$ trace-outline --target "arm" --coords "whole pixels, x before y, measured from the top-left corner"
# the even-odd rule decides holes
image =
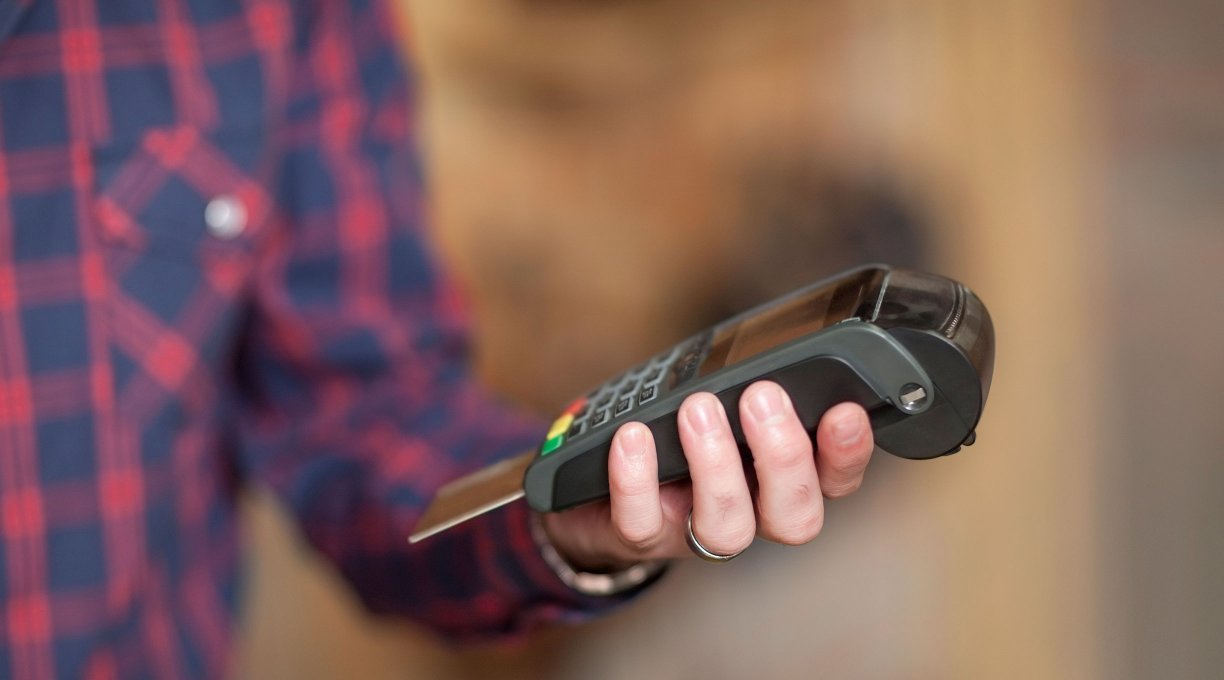
[[[409,549],[404,540],[435,489],[456,476],[536,445],[541,428],[490,401],[465,375],[464,327],[454,298],[428,256],[418,229],[418,194],[403,78],[384,13],[332,2],[310,25],[303,71],[293,82],[287,138],[288,160],[280,195],[286,226],[264,257],[243,365],[249,391],[241,449],[247,469],[278,492],[300,517],[306,536],[338,565],[369,607],[377,611],[405,613],[456,637],[511,632],[543,620],[573,619],[621,599],[583,597],[561,584],[531,540],[526,507],[518,503]],[[683,539],[688,510],[693,508],[695,532],[710,549],[728,554],[746,546],[755,535],[795,545],[813,539],[823,524],[823,496],[845,495],[860,483],[872,446],[865,415],[855,406],[838,407],[824,417],[817,435],[818,454],[780,391],[765,383],[746,392],[741,407],[757,474],[750,485],[722,410],[708,395],[691,398],[680,414],[682,438],[694,485],[658,488],[652,443],[642,427],[627,426],[618,434],[611,459],[612,501],[544,518],[550,540],[570,563],[583,570],[618,569],[641,560],[689,555]]]
[[[437,486],[465,472],[534,446],[541,428],[534,421],[493,403],[466,375],[465,325],[455,296],[433,262],[419,228],[420,191],[411,126],[410,102],[389,19],[380,3],[322,2],[300,29],[283,130],[284,165],[277,197],[284,221],[262,255],[240,369],[246,389],[240,448],[245,470],[278,493],[298,517],[308,540],[336,564],[371,610],[407,614],[446,633],[460,637],[513,632],[540,620],[565,619],[616,601],[585,599],[563,586],[543,560],[529,534],[527,510],[519,504],[410,550],[405,538]]]

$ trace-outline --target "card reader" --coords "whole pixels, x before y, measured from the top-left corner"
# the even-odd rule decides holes
[[[745,458],[750,457],[739,421],[738,401],[745,388],[759,380],[773,380],[786,390],[803,425],[813,434],[822,415],[835,404],[848,401],[862,405],[869,415],[877,447],[889,453],[908,459],[927,459],[954,453],[975,441],[975,431],[990,387],[994,357],[994,328],[985,306],[967,287],[950,279],[910,270],[871,264],[816,283],[745,312],[690,337],[575,399],[553,423],[537,450],[453,482],[442,489],[411,537],[413,542],[524,495],[532,509],[554,513],[609,496],[607,468],[611,439],[620,425],[634,420],[645,424],[655,437],[660,484],[689,476],[678,433],[677,410],[686,397],[696,392],[711,392],[721,400]]]

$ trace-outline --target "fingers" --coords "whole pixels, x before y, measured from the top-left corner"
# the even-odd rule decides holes
[[[657,453],[653,436],[648,428],[641,423],[631,422],[621,427],[614,436],[609,455],[610,511],[608,515],[617,546],[608,551],[612,563],[631,563],[644,559],[655,559],[685,556],[687,549],[681,529],[691,505],[689,484],[675,483],[660,487],[658,479]]]
[[[715,396],[700,392],[687,398],[679,410],[678,419],[680,439],[690,471],[693,493],[693,532],[707,549],[717,554],[732,554],[747,548],[756,533],[755,513],[740,454],[721,404]]]
[[[602,555],[606,564],[627,564],[637,560],[689,555],[684,539],[686,516],[692,509],[694,534],[707,549],[718,554],[734,554],[749,546],[755,535],[794,546],[815,539],[824,524],[824,497],[838,498],[859,488],[874,445],[869,422],[862,407],[846,403],[828,410],[817,427],[815,455],[811,436],[802,426],[786,393],[777,385],[766,380],[748,387],[740,401],[740,421],[753,458],[758,493],[754,496],[726,414],[719,400],[709,393],[691,395],[681,406],[677,417],[680,437],[692,484],[671,484],[660,488],[655,444],[649,428],[640,423],[625,424],[615,434],[609,456],[610,513],[604,515],[603,528],[610,524],[615,541],[602,541],[602,548],[584,545],[583,550]],[[585,542],[607,531],[585,531]],[[575,519],[586,507],[571,512]]]
[[[816,439],[818,453],[816,461],[822,492],[827,498],[840,498],[856,491],[861,484],[874,447],[872,432],[865,412],[859,405],[844,403],[829,410],[822,418],[817,428]]]
[[[740,402],[741,421],[747,442],[753,453],[753,461],[759,486],[758,509],[760,534],[767,539],[791,545],[799,545],[814,539],[822,528],[824,516],[821,480],[818,475],[810,436],[799,421],[789,397],[776,383],[762,381],[754,384],[746,390]]]
[[[644,424],[633,422],[621,427],[614,437],[609,455],[609,475],[611,515],[614,528],[618,536],[626,546],[640,553],[650,552],[661,541],[664,529],[657,469],[657,458],[652,436]]]

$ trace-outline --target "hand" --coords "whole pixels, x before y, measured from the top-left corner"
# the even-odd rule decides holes
[[[722,405],[712,393],[693,394],[677,412],[680,436],[692,483],[658,484],[655,444],[650,430],[642,423],[628,423],[619,429],[613,440],[609,457],[610,500],[542,517],[552,545],[577,569],[589,571],[613,571],[645,560],[693,556],[685,541],[687,516],[692,509],[694,535],[711,552],[728,556],[746,548],[756,536],[794,546],[814,540],[824,524],[824,498],[839,498],[855,491],[860,485],[874,445],[867,414],[857,404],[843,403],[826,412],[817,427],[815,453],[811,437],[803,428],[786,393],[775,383],[762,381],[749,386],[739,402],[741,422],[753,459],[753,475],[746,471]]]

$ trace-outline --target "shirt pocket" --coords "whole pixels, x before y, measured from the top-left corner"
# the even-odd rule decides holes
[[[96,188],[93,204],[99,239],[104,245],[117,247],[144,256],[184,260],[206,267],[210,260],[236,264],[251,258],[268,232],[273,203],[270,186],[274,158],[265,134],[257,128],[206,133],[190,126],[149,129],[137,141],[95,149],[93,160]]]
[[[134,141],[93,150],[94,183],[91,229],[106,274],[105,293],[97,299],[108,329],[115,389],[123,416],[142,432],[142,442],[156,442],[155,450],[174,451],[172,435],[183,421],[206,422],[211,408],[198,395],[214,394],[236,348],[261,255],[267,252],[273,230],[272,167],[274,157],[266,137],[259,129],[206,132],[190,127],[152,128]]]

